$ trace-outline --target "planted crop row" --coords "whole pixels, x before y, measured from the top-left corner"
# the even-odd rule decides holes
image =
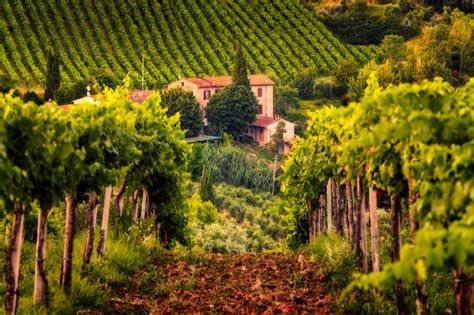
[[[88,77],[99,69],[110,69],[120,79],[128,72],[135,83],[141,82],[142,56],[145,56],[145,81],[148,86],[167,83],[182,77],[229,74],[232,69],[235,42],[242,42],[250,73],[264,72],[280,77],[291,77],[305,68],[314,68],[328,73],[344,59],[351,57],[361,63],[377,57],[377,49],[373,47],[357,47],[343,44],[308,10],[297,0],[254,1],[186,0],[141,1],[127,0],[93,1],[85,0],[47,0],[43,1],[25,0],[5,0],[0,6],[0,34],[3,40],[1,44],[0,70],[14,78],[27,82],[42,82],[46,66],[46,52],[49,46],[57,49],[61,59],[63,81],[72,83]]]

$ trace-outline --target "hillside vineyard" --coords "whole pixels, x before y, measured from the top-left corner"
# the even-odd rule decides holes
[[[27,0],[1,0],[0,21],[0,68],[14,78],[28,83],[43,82],[46,65],[46,50],[49,45],[58,48],[62,63],[62,76],[64,81],[74,82],[88,76],[99,69],[111,69],[119,78],[129,73],[134,81],[140,81],[143,57],[145,62],[145,80],[148,85],[157,85],[171,82],[181,77],[190,77],[200,75],[225,75],[231,72],[234,42],[240,41],[247,49],[246,56],[250,73],[264,72],[279,77],[292,75],[304,68],[313,68],[324,73],[332,69],[342,60],[352,56],[357,61],[365,62],[376,55],[377,48],[343,44],[298,0],[231,1],[207,0],[121,0],[99,1],[77,0],[47,0],[43,1]]]

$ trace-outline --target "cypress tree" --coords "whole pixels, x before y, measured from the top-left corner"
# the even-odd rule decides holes
[[[242,85],[250,89],[250,82],[248,78],[247,70],[247,66],[245,58],[243,54],[243,49],[240,44],[241,43],[237,43],[235,47],[235,51],[236,53],[235,57],[233,73],[232,78],[232,84],[235,85]]]
[[[202,200],[205,201],[209,201],[213,202],[214,198],[214,190],[210,171],[208,167],[204,167],[202,171],[202,173],[200,181],[200,187],[199,192]]]
[[[44,99],[46,101],[54,98],[54,92],[59,88],[60,84],[60,62],[59,55],[57,50],[48,49],[47,54],[46,84]]]

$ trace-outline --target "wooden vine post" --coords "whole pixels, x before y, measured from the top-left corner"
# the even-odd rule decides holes
[[[89,264],[90,264],[93,251],[93,247],[95,230],[95,217],[94,212],[96,212],[98,199],[96,193],[93,193],[90,198],[86,210],[86,226],[87,230],[86,239],[84,246],[83,259],[83,264],[82,269],[84,273],[86,269]]]
[[[104,205],[103,210],[102,223],[100,232],[100,236],[97,249],[97,253],[100,255],[105,255],[105,247],[108,229],[109,217],[110,208],[112,192],[112,186],[107,186],[105,190]]]
[[[375,272],[380,271],[379,254],[378,226],[377,205],[377,192],[373,188],[369,188],[369,207],[370,219],[371,239],[371,243],[372,265],[372,271]]]
[[[37,233],[36,255],[35,266],[34,294],[34,304],[38,305],[45,301],[46,307],[48,307],[49,301],[49,295],[48,282],[45,273],[44,262],[46,251],[47,220],[47,210],[40,209],[38,214]]]
[[[13,214],[12,229],[11,235],[4,262],[4,273],[6,285],[5,292],[5,313],[8,315],[15,314],[18,306],[19,296],[18,292],[19,286],[20,264],[21,249],[23,241],[24,213],[25,209],[23,205],[19,205],[14,208]]]
[[[72,194],[68,194],[66,198],[66,221],[64,239],[64,247],[62,267],[60,281],[60,285],[65,293],[69,295],[71,291],[72,269],[73,248],[75,228],[75,214],[74,199]]]
[[[327,204],[326,202],[327,208],[327,230],[329,233],[332,229],[332,179],[329,179],[328,182],[326,192],[327,190]]]

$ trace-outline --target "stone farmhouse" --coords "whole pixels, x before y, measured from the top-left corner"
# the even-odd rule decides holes
[[[271,136],[275,133],[278,123],[282,120],[285,124],[285,128],[284,139],[287,144],[294,138],[294,131],[295,125],[292,123],[275,116],[274,111],[274,83],[267,75],[250,75],[249,78],[251,88],[258,101],[258,113],[256,121],[251,124],[246,134],[252,138],[261,145],[265,145],[271,141]],[[169,84],[167,88],[181,88],[193,92],[203,112],[204,124],[207,127],[207,123],[204,110],[208,103],[211,96],[219,92],[232,82],[232,77],[228,76],[203,76],[205,77],[188,78],[184,78]]]

